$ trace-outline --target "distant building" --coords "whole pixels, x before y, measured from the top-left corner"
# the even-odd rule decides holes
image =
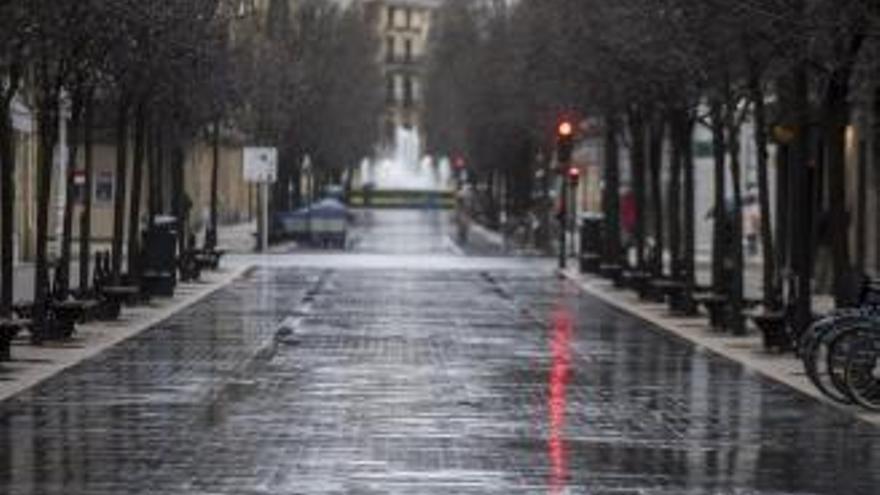
[[[381,117],[385,145],[392,145],[397,128],[414,129],[421,129],[423,111],[424,65],[426,48],[433,14],[439,2],[432,0],[367,0],[364,2],[367,21],[373,24],[379,34],[382,45],[380,53],[385,81],[385,95],[386,105],[384,113]]]

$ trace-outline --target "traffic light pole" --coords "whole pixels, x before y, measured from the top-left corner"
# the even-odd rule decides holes
[[[568,181],[567,177],[562,176],[560,189],[559,216],[558,265],[560,270],[566,269],[567,261],[567,256],[566,247],[567,243],[566,234],[568,218]]]
[[[559,123],[556,136],[556,144],[557,160],[559,167],[558,171],[561,179],[558,221],[559,219],[559,234],[558,247],[559,261],[559,269],[563,270],[566,268],[567,256],[566,252],[569,202],[568,198],[569,180],[568,172],[572,161],[572,156],[574,145],[574,128],[571,122],[565,119]]]

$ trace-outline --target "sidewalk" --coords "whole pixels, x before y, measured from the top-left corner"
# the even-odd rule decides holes
[[[206,272],[202,274],[202,280],[194,283],[179,284],[174,299],[155,299],[147,305],[123,308],[121,319],[113,322],[97,322],[77,325],[77,332],[70,342],[46,344],[38,347],[30,344],[26,333],[21,334],[12,342],[12,361],[0,364],[0,401],[5,400],[64,370],[96,355],[106,349],[134,336],[227,285],[244,273],[249,267],[242,266],[234,268],[222,268],[216,272]]]
[[[155,299],[148,305],[123,308],[121,319],[113,322],[94,322],[78,326],[73,341],[61,343],[51,343],[38,347],[30,345],[28,336],[25,332],[12,342],[12,362],[0,363],[0,401],[5,400],[53,376],[67,368],[82,362],[154,325],[227,285],[244,273],[249,266],[235,264],[226,269],[221,261],[221,270],[204,272],[199,282],[178,284],[175,296],[169,299]],[[218,245],[232,253],[247,253],[253,248],[254,223],[220,227]],[[14,298],[19,299],[30,299],[33,295],[34,264],[24,264],[16,267]],[[79,263],[72,263],[72,286],[77,286]]]
[[[741,364],[746,368],[801,392],[836,408],[844,410],[863,420],[880,425],[880,414],[838,404],[825,397],[807,378],[800,360],[790,354],[779,355],[765,352],[760,335],[754,332],[743,338],[711,331],[707,317],[685,318],[670,315],[666,304],[642,302],[633,291],[616,288],[612,282],[595,275],[579,273],[573,262],[568,269],[560,273],[579,286],[584,292],[617,308],[640,318],[673,335],[693,343],[698,352],[707,350]],[[818,300],[817,304],[826,304],[826,300]]]

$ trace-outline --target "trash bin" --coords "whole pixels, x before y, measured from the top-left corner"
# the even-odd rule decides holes
[[[177,222],[176,217],[166,216],[157,216],[150,227],[145,230],[142,235],[142,290],[152,296],[173,297],[177,281],[176,274]]]
[[[602,256],[604,215],[597,213],[586,213],[580,216],[580,271],[583,273],[598,273],[600,267]]]

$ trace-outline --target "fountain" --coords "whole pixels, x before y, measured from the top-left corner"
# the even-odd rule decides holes
[[[429,157],[421,157],[421,141],[417,130],[398,127],[395,132],[395,142],[393,148],[372,161],[366,159],[361,165],[360,176],[362,184],[371,184],[376,191],[449,191],[452,177],[448,160],[436,161]]]

